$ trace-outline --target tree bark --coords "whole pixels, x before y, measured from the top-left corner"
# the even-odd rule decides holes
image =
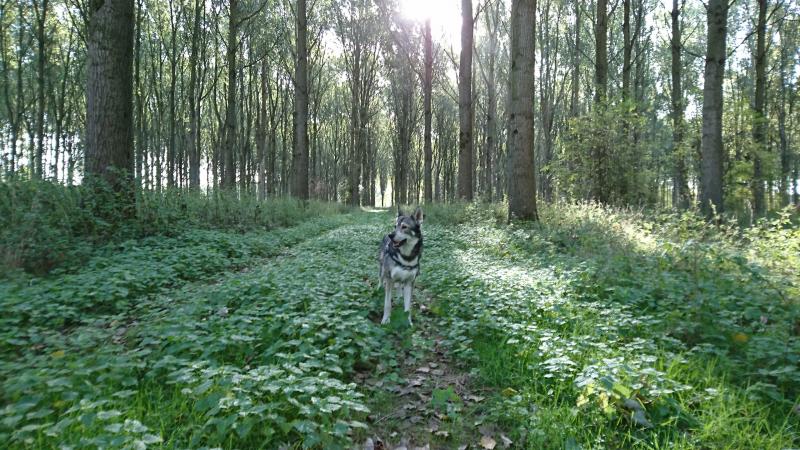
[[[190,64],[190,78],[188,90],[190,119],[189,120],[189,131],[187,147],[189,154],[189,183],[190,189],[197,190],[200,186],[200,151],[198,135],[199,133],[199,102],[197,97],[198,69],[198,65],[201,63],[198,58],[200,50],[199,42],[200,38],[200,25],[204,3],[200,0],[195,0],[191,49]]]
[[[683,140],[684,126],[684,101],[682,87],[682,66],[681,57],[682,45],[681,40],[680,15],[681,11],[678,5],[678,0],[672,0],[671,23],[672,32],[671,41],[671,77],[672,87],[671,98],[673,135],[672,150],[674,164],[673,205],[681,210],[688,209],[690,202],[686,158],[681,149]]]
[[[462,0],[462,14],[461,47],[459,70],[459,150],[458,195],[461,200],[472,201],[473,195],[473,188],[472,184],[473,176],[473,114],[472,91],[472,61],[474,22],[472,10],[472,0]]]
[[[757,23],[755,59],[755,93],[753,107],[753,124],[752,133],[754,144],[754,150],[752,154],[753,168],[753,178],[751,182],[751,190],[753,198],[753,212],[755,217],[762,217],[766,212],[763,169],[762,164],[762,156],[767,150],[765,109],[766,93],[766,51],[765,46],[766,30],[767,0],[758,0],[758,19]]]
[[[599,105],[607,100],[608,71],[607,26],[607,0],[597,0],[596,7],[595,46],[595,95],[594,100],[596,105]]]
[[[45,118],[45,74],[47,58],[46,49],[46,35],[45,30],[48,8],[48,0],[42,0],[41,9],[39,7],[38,0],[33,1],[37,25],[37,42],[38,46],[37,57],[37,99],[36,122],[36,140],[35,163],[35,169],[31,175],[37,178],[43,178],[44,138]]]
[[[536,0],[513,0],[511,18],[511,34],[510,103],[511,101],[508,159],[510,175],[508,181],[509,220],[515,219],[537,221],[535,166],[534,161],[534,108],[535,37]]]
[[[424,62],[425,60],[423,87],[424,91],[424,196],[425,203],[431,203],[433,200],[432,177],[432,138],[431,131],[432,109],[432,75],[433,57],[432,53],[431,20],[427,19],[424,26]]]
[[[296,46],[297,58],[295,69],[295,114],[296,118],[292,167],[292,195],[297,198],[305,200],[309,197],[308,174],[308,132],[307,128],[308,114],[308,66],[307,21],[306,0],[297,0]]]
[[[723,173],[723,152],[722,129],[723,99],[723,84],[726,55],[727,19],[729,9],[728,0],[709,0],[707,8],[707,47],[704,77],[702,120],[700,200],[702,210],[709,219],[715,214],[724,212],[722,179]]]
[[[87,94],[85,168],[87,176],[101,178],[109,182],[116,191],[128,190],[132,187],[131,174],[133,167],[133,140],[132,111],[133,107],[132,76],[134,21],[134,0],[93,0],[91,4],[91,16],[88,27],[87,72]]]
[[[628,100],[632,97],[630,92],[631,86],[632,58],[633,42],[631,36],[631,0],[623,0],[623,54],[622,83],[622,96],[623,100]]]
[[[237,69],[238,25],[237,9],[238,0],[229,0],[229,22],[226,58],[227,66],[227,101],[226,112],[223,130],[222,148],[220,149],[223,171],[221,182],[221,189],[235,189],[236,173],[234,154],[237,130],[236,115],[237,105],[236,101],[237,89]]]

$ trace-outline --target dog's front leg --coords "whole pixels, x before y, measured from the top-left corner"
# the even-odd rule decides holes
[[[383,318],[382,319],[381,324],[386,324],[390,322],[393,292],[393,283],[391,279],[384,279],[385,298]]]
[[[403,287],[404,305],[404,309],[408,316],[409,325],[413,325],[411,315],[411,305],[413,285],[410,282]]]

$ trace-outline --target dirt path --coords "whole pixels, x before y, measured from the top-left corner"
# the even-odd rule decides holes
[[[501,436],[496,427],[483,423],[481,407],[488,393],[482,390],[467,368],[457,364],[452,356],[445,337],[440,332],[440,319],[434,314],[436,301],[426,291],[416,288],[414,295],[414,328],[409,328],[404,324],[391,326],[398,328],[392,333],[391,344],[397,347],[397,364],[380,364],[372,373],[358,373],[357,380],[371,396],[370,403],[369,428],[363,435],[361,448],[368,450],[414,450],[431,449],[504,448],[489,436]],[[372,319],[377,323],[380,317],[376,314]]]

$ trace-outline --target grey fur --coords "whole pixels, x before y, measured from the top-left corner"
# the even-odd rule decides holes
[[[415,280],[419,273],[419,265],[421,258],[423,243],[421,227],[424,217],[422,210],[418,207],[412,215],[403,215],[399,208],[394,231],[384,237],[380,249],[379,259],[380,267],[380,278],[385,290],[384,312],[381,324],[390,322],[393,293],[395,288],[402,291],[404,299],[404,308],[408,315],[409,324],[412,324],[411,315],[411,297]]]

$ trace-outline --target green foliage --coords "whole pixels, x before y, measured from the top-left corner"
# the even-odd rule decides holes
[[[369,311],[359,300],[375,293],[361,275],[374,272],[374,252],[353,255],[334,252],[342,241],[357,247],[377,246],[374,229],[356,225],[353,216],[343,215],[314,220],[289,229],[240,235],[213,231],[194,231],[174,239],[161,237],[125,242],[116,254],[96,257],[77,273],[32,280],[29,285],[3,284],[3,321],[0,334],[0,377],[3,381],[0,414],[0,440],[5,447],[50,448],[57,444],[73,446],[133,446],[275,448],[284,442],[301,443],[303,447],[344,448],[353,429],[362,428],[367,409],[362,395],[350,380],[355,368],[381,357],[383,329],[376,325],[363,326]],[[248,265],[249,271],[219,273]]]
[[[653,182],[653,168],[647,152],[643,151],[639,140],[645,125],[644,118],[632,103],[621,103],[598,108],[570,122],[566,132],[559,141],[556,159],[546,170],[555,174],[559,189],[573,199],[595,199],[617,205],[638,205],[655,203],[657,190]]]
[[[260,201],[252,194],[238,195],[232,192],[217,192],[209,194],[176,190],[162,193],[143,191],[137,194],[135,212],[131,212],[129,202],[106,186],[66,186],[48,182],[26,181],[13,181],[0,184],[0,267],[7,269],[19,268],[31,273],[44,274],[57,267],[71,267],[86,259],[106,243],[116,244],[125,240],[155,235],[177,236],[190,229],[222,229],[232,231],[242,231],[290,226],[317,216],[346,212],[343,206],[321,202],[300,202],[287,198]]]
[[[526,441],[529,448],[560,447],[571,441],[581,445],[620,448],[680,447],[782,448],[796,446],[798,417],[793,411],[800,384],[797,356],[800,352],[797,256],[800,234],[788,217],[747,229],[712,227],[693,215],[649,215],[584,204],[542,206],[542,223],[532,227],[471,225],[428,229],[425,288],[440,301],[444,311],[439,328],[448,332],[451,347],[471,365],[478,365],[484,383],[498,392],[492,408],[493,420],[515,430],[514,441]]]
[[[471,374],[471,382],[485,397],[476,407],[450,383],[436,386],[430,394],[430,407],[453,427],[491,425],[523,448],[795,448],[800,442],[796,404],[798,397],[800,230],[788,212],[750,228],[710,225],[694,215],[642,213],[583,204],[542,206],[539,225],[502,225],[502,208],[485,209],[477,205],[426,207],[425,248],[414,308],[430,299],[426,321],[437,330],[437,347]],[[405,325],[401,308],[395,308],[398,329],[377,325],[382,294],[375,282],[377,245],[391,218],[367,212],[316,218],[296,227],[269,231],[178,230],[174,235],[125,240],[99,249],[78,268],[54,271],[49,277],[20,277],[0,283],[0,373],[0,443],[5,448],[101,447],[234,448],[351,448],[363,434],[369,407],[386,399],[381,390],[404,383],[401,360],[421,360],[422,333]],[[372,378],[385,384],[372,390],[355,382]]]

